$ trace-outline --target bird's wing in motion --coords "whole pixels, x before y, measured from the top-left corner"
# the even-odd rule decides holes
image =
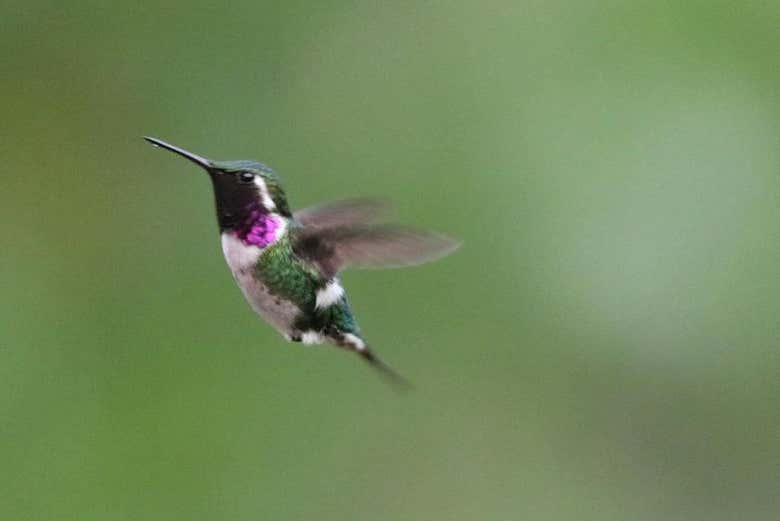
[[[434,260],[453,252],[460,244],[456,241],[437,233],[396,225],[355,225],[321,229],[299,229],[292,246],[296,253],[316,266],[325,278],[329,279],[347,267],[400,267],[416,265]]]
[[[374,223],[380,221],[389,213],[391,206],[388,200],[369,198],[354,198],[326,203],[322,205],[314,206],[300,210],[294,214],[294,218],[307,229],[322,229],[353,225]]]

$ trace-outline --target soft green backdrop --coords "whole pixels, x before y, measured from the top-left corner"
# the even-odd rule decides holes
[[[780,7],[777,1],[543,1],[190,3],[82,2],[0,2],[0,505],[0,520],[150,521],[175,519],[436,521],[441,520],[771,520],[780,518]],[[207,177],[191,165],[143,143],[142,134],[156,135],[209,157],[261,159],[279,170],[295,207],[344,196],[387,195],[396,201],[399,219],[444,231],[464,240],[463,250],[441,262],[412,270],[350,272],[344,277],[363,328],[383,355],[418,384],[416,393],[398,397],[357,360],[338,351],[287,345],[246,307],[222,260]]]

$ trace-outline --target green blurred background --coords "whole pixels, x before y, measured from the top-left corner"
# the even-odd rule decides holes
[[[612,520],[767,520],[780,518],[780,59],[780,5],[777,1],[595,1],[380,2],[194,3],[0,2],[2,166],[0,209],[0,519],[6,520]],[[410,270],[349,272],[344,277],[364,331],[385,357],[418,384],[416,393],[398,397],[357,360],[337,351],[287,344],[248,309],[223,263],[208,177],[188,163],[152,148],[139,137],[152,134],[210,157],[262,159],[280,172],[294,207],[346,196],[385,195],[395,200],[400,221],[425,225],[463,239],[464,248],[441,262]]]

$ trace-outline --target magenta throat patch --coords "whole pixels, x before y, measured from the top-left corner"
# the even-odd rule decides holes
[[[236,236],[246,244],[257,246],[263,248],[276,241],[276,234],[280,224],[276,217],[257,209],[251,211],[249,216],[242,227],[236,229]]]

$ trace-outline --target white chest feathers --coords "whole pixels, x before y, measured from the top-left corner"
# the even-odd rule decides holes
[[[231,232],[224,232],[221,237],[222,248],[227,263],[234,276],[238,273],[242,272],[251,271],[255,266],[259,257],[263,250],[259,247],[254,245],[248,245]]]
[[[293,303],[272,294],[262,281],[255,276],[255,268],[259,257],[264,249],[254,245],[248,245],[232,233],[227,232],[222,234],[222,247],[226,261],[236,282],[241,290],[245,298],[254,311],[285,336],[289,337],[295,333],[291,328],[300,311]]]

